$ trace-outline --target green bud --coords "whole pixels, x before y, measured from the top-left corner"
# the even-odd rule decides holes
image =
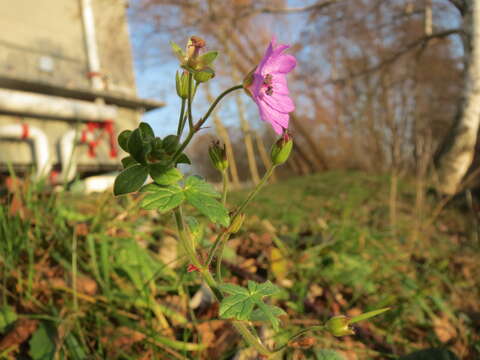
[[[225,144],[221,147],[219,141],[214,141],[209,148],[208,152],[213,166],[218,170],[221,172],[225,171],[228,167],[228,163]]]
[[[293,141],[286,131],[279,140],[277,140],[273,145],[271,151],[271,160],[274,165],[280,165],[287,161],[291,152],[293,145]]]
[[[177,94],[180,98],[184,99],[188,99],[188,82],[189,84],[188,77],[188,72],[184,71],[180,74],[177,70],[176,75],[176,88]],[[192,96],[193,94],[193,83],[192,85]]]
[[[343,315],[339,315],[331,318],[326,322],[325,327],[327,331],[333,335],[338,337],[355,334],[353,330],[350,326],[350,318]]]
[[[234,234],[238,232],[243,224],[243,223],[245,219],[245,215],[244,213],[240,213],[237,217],[234,218],[228,229],[228,232],[232,234]]]

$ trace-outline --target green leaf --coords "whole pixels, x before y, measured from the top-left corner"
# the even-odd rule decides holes
[[[201,83],[206,82],[210,80],[214,77],[215,77],[215,73],[212,69],[208,68],[205,68],[204,70],[198,71],[194,74],[194,78],[196,82]]]
[[[125,169],[138,163],[136,161],[133,157],[129,156],[128,156],[123,158],[122,157],[121,161],[124,168]]]
[[[280,288],[269,281],[267,281],[263,283],[256,283],[252,281],[248,281],[248,286],[250,293],[257,292],[261,294],[261,296],[269,296],[274,295],[280,292],[281,290]]]
[[[388,308],[384,308],[376,310],[375,310],[365,313],[359,315],[349,320],[350,325],[351,324],[365,320],[372,317],[376,316],[389,310],[390,310],[390,307],[386,307]]]
[[[15,311],[12,307],[8,306],[5,306],[0,308],[0,333],[3,333],[9,325],[10,325],[17,320],[17,315]]]
[[[185,194],[187,202],[193,206],[201,213],[209,218],[212,222],[220,224],[226,227],[230,224],[230,219],[227,211],[225,207],[218,201],[213,198],[206,195],[200,192],[193,190],[189,189]]]
[[[250,281],[248,283],[248,289],[232,284],[224,284],[219,287],[221,291],[232,295],[224,298],[220,304],[219,315],[223,318],[234,318],[238,320],[252,320],[257,319],[260,321],[269,320],[276,331],[280,323],[277,316],[284,314],[283,310],[275,306],[265,304],[262,299],[268,295],[274,294],[280,290],[274,285],[270,281],[260,284]],[[253,311],[256,306],[257,310]]]
[[[41,322],[38,328],[32,336],[29,342],[30,349],[29,353],[33,360],[50,360],[54,358],[56,348],[54,338],[55,340],[55,334],[54,329],[43,322]]]
[[[146,180],[148,176],[148,170],[144,165],[138,164],[139,165],[134,165],[122,171],[116,178],[114,184],[114,195],[120,195],[125,194],[136,191],[143,185]]]
[[[155,138],[155,135],[153,130],[149,124],[144,122],[142,122],[139,124],[139,128],[141,132],[142,138],[145,141],[149,141]]]
[[[156,191],[148,195],[142,200],[140,204],[142,208],[149,210],[155,209],[163,213],[164,213],[178,206],[185,200],[185,196],[181,187],[177,185],[171,185],[167,186],[158,186]],[[150,186],[149,191],[154,187]]]
[[[134,159],[138,162],[142,164],[146,164],[146,159],[147,155],[151,152],[152,148],[152,143],[148,140],[144,139],[142,134],[143,132],[139,127],[133,131],[128,140],[128,148],[129,152]]]
[[[232,295],[249,295],[249,290],[243,287],[233,284],[230,283],[227,283],[220,285],[219,288],[221,291]]]
[[[213,198],[221,196],[213,187],[198,176],[191,176],[187,178],[184,190],[187,202],[193,206],[204,215],[208,217],[212,222],[220,224],[224,226],[229,226],[230,220],[227,209],[218,201]]]
[[[139,192],[143,193],[144,192],[156,192],[160,190],[158,189],[163,189],[164,187],[159,185],[155,183],[150,183],[145,185],[140,188]]]
[[[173,52],[179,60],[179,61],[183,61],[185,57],[185,54],[183,50],[179,45],[172,41],[170,41],[170,45],[172,49]]]
[[[263,310],[259,309],[257,309],[252,312],[250,319],[252,321],[268,321],[270,320]],[[263,304],[268,308],[268,312],[270,313],[275,317],[281,316],[282,315],[286,315],[286,313],[282,308],[272,305]]]
[[[237,294],[224,298],[221,303],[219,313],[220,317],[225,318],[234,318],[238,320],[249,320],[252,311],[255,305],[254,299],[248,295]]]
[[[163,139],[162,144],[164,150],[169,154],[173,153],[177,150],[179,143],[179,141],[178,136],[174,135],[169,135]]]
[[[210,51],[205,53],[198,58],[198,61],[202,66],[203,67],[211,65],[213,61],[217,58],[218,54],[218,51]]]
[[[118,136],[118,143],[119,145],[124,151],[129,152],[128,147],[128,140],[132,132],[131,130],[123,130]]]
[[[208,196],[216,198],[220,198],[221,194],[215,190],[213,186],[210,184],[204,181],[200,176],[195,176],[195,175],[187,178],[185,185],[185,190],[192,189],[192,190],[200,192],[205,195]]]
[[[162,185],[169,185],[177,183],[183,178],[183,174],[179,170],[175,168],[167,168],[164,164],[160,163],[156,163],[149,166],[150,175],[157,184]]]
[[[186,154],[182,153],[176,161],[176,164],[182,163],[191,165],[191,161],[190,160]]]

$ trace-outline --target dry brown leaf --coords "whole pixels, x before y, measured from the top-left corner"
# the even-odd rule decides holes
[[[457,336],[457,331],[455,327],[454,326],[446,316],[442,316],[444,317],[436,317],[433,319],[433,323],[434,331],[437,336],[439,340],[445,343],[448,342]]]
[[[38,320],[26,319],[21,319],[16,322],[14,327],[0,342],[0,350],[4,350],[9,348],[13,346],[20,345],[29,338],[32,333],[36,331],[38,324]]]

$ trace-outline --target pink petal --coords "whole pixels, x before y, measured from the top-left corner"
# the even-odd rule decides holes
[[[294,69],[296,65],[296,60],[294,56],[288,54],[284,54],[276,57],[271,57],[267,63],[261,68],[264,73],[272,73],[270,74],[281,73],[286,74]]]
[[[289,96],[280,94],[278,94],[274,92],[273,95],[265,95],[262,99],[265,103],[273,109],[279,112],[286,113],[287,113],[291,112],[295,110],[295,106],[292,100]]]
[[[260,114],[262,120],[270,123],[278,134],[281,134],[283,128],[288,128],[289,116],[288,114],[283,113],[276,111],[264,103],[260,102],[258,103]]]
[[[281,94],[284,95],[288,95],[289,93],[289,89],[288,89],[286,76],[279,74],[280,75],[276,75],[273,79],[272,88],[273,86],[273,93]]]

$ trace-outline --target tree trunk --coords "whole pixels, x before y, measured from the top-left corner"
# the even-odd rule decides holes
[[[458,190],[462,180],[472,163],[479,125],[480,119],[480,0],[473,0],[470,2],[466,2],[466,9],[464,17],[464,48],[466,62],[465,81],[464,93],[461,102],[461,106],[453,126],[453,130],[447,138],[438,154],[436,161],[437,169],[437,190],[442,193],[447,194],[455,194]]]

